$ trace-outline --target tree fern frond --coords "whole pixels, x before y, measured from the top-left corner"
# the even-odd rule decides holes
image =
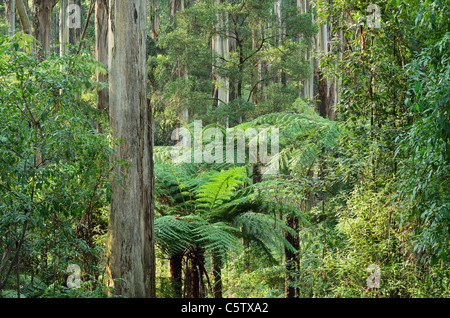
[[[216,255],[225,256],[227,252],[232,251],[238,251],[240,244],[238,237],[240,233],[237,229],[222,222],[216,223],[211,224],[205,221],[204,223],[195,228],[193,232],[194,236],[196,240],[203,248],[212,252]]]
[[[250,180],[247,176],[247,169],[244,167],[238,167],[233,169],[222,171],[211,176],[211,178],[205,183],[200,186],[196,192],[197,196],[197,200],[200,204],[204,203],[208,204],[210,210],[216,205],[218,205],[223,202],[230,200],[236,190]]]
[[[156,242],[162,249],[165,252],[170,255],[174,253],[184,252],[188,246],[192,245],[194,241],[192,234],[193,227],[190,223],[183,219],[170,216],[164,216],[155,219],[154,225]]]
[[[298,233],[287,225],[285,225],[283,221],[275,217],[271,217],[267,214],[251,212],[247,212],[239,216],[234,219],[234,225],[243,229],[246,236],[255,238],[278,249],[278,242],[282,242],[284,246],[293,251],[296,249],[284,238],[284,232],[289,233],[294,236],[298,236]]]

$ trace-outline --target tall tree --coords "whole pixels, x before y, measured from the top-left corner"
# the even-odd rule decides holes
[[[109,12],[108,0],[97,0],[95,6],[95,22],[96,44],[96,49],[95,58],[106,66],[108,62],[108,16]],[[103,89],[98,91],[97,96],[97,109],[104,111],[108,111],[109,98],[109,94],[108,89]],[[97,71],[97,81],[99,82],[108,83],[108,75]]]
[[[155,41],[157,43],[158,43],[158,39],[160,26],[160,17],[159,0],[151,0],[150,7],[150,19],[151,23],[152,37]]]
[[[80,42],[81,38],[81,18],[82,14],[81,10],[82,8],[81,4],[81,0],[68,0],[68,4],[70,9],[73,9],[69,13],[73,15],[80,15],[72,20],[72,25],[69,29],[69,43],[73,45],[77,45]],[[80,19],[77,22],[76,19]]]
[[[9,35],[11,36],[15,34],[15,17],[16,17],[15,13],[16,7],[15,2],[16,1],[12,0],[10,2],[10,10],[8,24],[9,22]]]
[[[31,23],[28,16],[27,9],[25,5],[24,0],[15,0],[15,4],[22,28],[22,31],[26,34],[31,34]]]
[[[61,0],[60,7],[60,28],[59,32],[60,52],[60,56],[63,56],[67,54],[67,45],[69,42],[69,38],[68,17],[67,8],[69,1],[70,0]]]
[[[228,17],[226,12],[222,13],[221,14],[218,10],[217,15],[217,28],[219,31],[215,36],[212,45],[215,52],[219,60],[227,61],[229,57],[229,39],[227,35],[228,33]],[[223,104],[229,104],[229,97],[230,85],[228,77],[223,77],[217,74],[216,79],[217,83],[216,85],[217,93],[218,105]],[[223,1],[219,0],[215,0],[215,4],[218,8]],[[220,61],[217,63],[220,64]]]
[[[153,218],[154,204],[153,146],[152,111],[147,101],[146,20],[146,0],[111,0],[109,15],[109,46],[110,122],[114,138],[121,141],[112,157],[113,161],[126,161],[127,163],[116,168],[115,175],[122,180],[114,179],[111,186],[113,194],[110,206],[108,248],[108,273],[113,282],[116,294],[132,297],[155,297],[155,262]]]
[[[309,77],[303,81],[303,89],[302,96],[307,99],[312,100],[314,95],[314,75],[313,71],[315,68],[315,60],[313,57],[313,39],[311,38],[308,44],[308,49],[305,53],[305,59],[310,61],[311,72]],[[310,0],[297,0],[297,5],[299,9],[301,14],[310,14],[312,23],[314,20],[314,16],[311,10],[312,5]],[[302,39],[305,37],[301,36],[300,38]]]

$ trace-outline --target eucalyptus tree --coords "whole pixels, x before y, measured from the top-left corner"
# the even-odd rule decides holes
[[[169,123],[179,123],[179,118],[190,119],[200,117],[209,123],[216,122],[224,126],[232,127],[240,123],[250,120],[264,113],[283,110],[293,103],[299,95],[300,81],[310,75],[309,61],[305,59],[305,46],[298,41],[299,35],[309,39],[317,32],[309,14],[299,12],[296,5],[283,1],[284,5],[280,7],[282,22],[281,27],[274,23],[273,8],[273,1],[224,1],[202,0],[186,3],[184,10],[177,11],[175,23],[164,21],[165,15],[161,15],[158,37],[157,53],[149,59],[149,77],[153,91],[152,98],[158,112],[157,121],[161,123],[162,133],[168,134],[165,130]],[[189,116],[179,116],[182,109],[189,111]],[[280,82],[280,77],[284,78],[284,84]],[[159,13],[163,10],[161,2]]]
[[[110,1],[109,16],[108,50],[109,58],[109,103],[110,124],[113,138],[122,141],[114,149],[112,160],[125,163],[114,172],[119,179],[113,180],[109,219],[108,256],[108,270],[117,294],[133,297],[155,297],[155,267],[153,221],[154,198],[152,109],[147,101],[147,72],[146,49],[147,37],[146,0],[134,0],[130,1],[115,0]]]
[[[31,34],[31,23],[28,16],[27,8],[25,5],[24,0],[18,0],[16,1],[15,2],[16,6],[18,15],[21,23],[22,29],[25,34]]]
[[[96,37],[95,56],[97,60],[106,66],[108,65],[108,25],[109,5],[108,0],[97,0],[95,4],[95,31]],[[107,113],[108,111],[109,99],[109,93],[107,88],[103,88],[97,92],[97,109],[98,109]],[[97,71],[97,82],[108,83],[108,74],[103,72]]]

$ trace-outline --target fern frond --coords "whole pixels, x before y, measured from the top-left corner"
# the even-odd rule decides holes
[[[234,225],[243,229],[245,235],[251,239],[255,239],[275,248],[278,248],[278,242],[282,242],[287,248],[295,252],[295,248],[285,238],[283,233],[289,233],[294,236],[298,236],[297,232],[288,226],[281,220],[275,217],[270,217],[269,215],[262,213],[248,212],[239,216],[234,219]]]
[[[184,252],[190,245],[194,244],[194,239],[192,235],[193,225],[189,222],[181,218],[170,216],[164,216],[155,219],[154,226],[156,242],[161,248],[163,251],[169,255],[171,255],[175,253]]]
[[[219,205],[231,199],[237,189],[246,183],[252,181],[247,176],[247,169],[244,167],[238,167],[233,169],[227,170],[212,174],[208,181],[199,186],[196,192],[197,196],[197,201],[201,206],[211,210],[215,205]]]
[[[195,238],[198,243],[206,250],[208,250],[219,256],[224,256],[230,251],[238,251],[240,244],[238,237],[240,233],[237,229],[222,222],[215,223],[211,224],[205,221],[204,223],[195,228],[193,232]]]

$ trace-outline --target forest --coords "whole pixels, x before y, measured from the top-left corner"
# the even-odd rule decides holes
[[[450,120],[450,1],[444,0],[0,0],[0,298],[411,298],[450,298]]]

